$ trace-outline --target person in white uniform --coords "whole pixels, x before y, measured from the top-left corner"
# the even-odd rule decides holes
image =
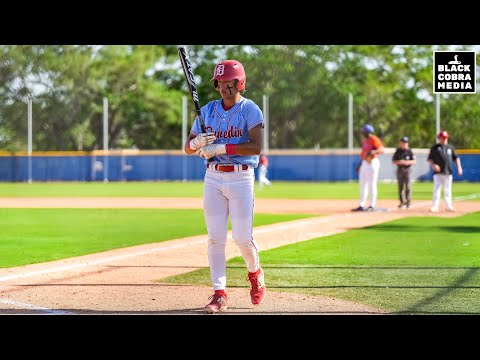
[[[351,211],[374,211],[376,207],[377,197],[377,188],[378,176],[380,168],[380,163],[378,155],[384,153],[384,145],[378,136],[374,135],[374,127],[370,124],[365,124],[361,129],[363,137],[361,153],[360,155],[361,159],[357,167],[357,171],[359,174],[360,196],[359,206]],[[370,195],[370,206],[367,207],[367,202]]]
[[[259,159],[258,172],[258,188],[260,191],[263,187],[263,185],[265,185],[269,187],[272,185],[270,180],[269,180],[267,176],[268,172],[268,168],[269,162],[268,158],[265,153],[261,152]]]
[[[207,132],[202,134],[200,124],[197,116],[184,147],[186,154],[196,154],[203,158],[206,170],[204,180],[204,212],[208,235],[208,257],[214,294],[210,297],[210,301],[205,307],[206,313],[215,313],[227,310],[226,269],[226,246],[229,216],[232,229],[232,236],[244,259],[248,270],[247,278],[250,283],[250,299],[253,305],[260,305],[265,299],[266,289],[263,270],[260,266],[258,250],[258,245],[253,236],[254,195],[255,169],[258,165],[259,155],[263,146],[263,137],[264,121],[261,109],[251,100],[242,96],[246,88],[246,74],[243,66],[238,60],[226,60],[216,64],[212,81],[221,98],[210,102],[201,108],[201,112]]]

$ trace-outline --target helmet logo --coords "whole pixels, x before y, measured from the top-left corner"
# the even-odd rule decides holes
[[[220,76],[224,75],[225,71],[225,65],[223,64],[218,64],[215,71],[215,76]]]

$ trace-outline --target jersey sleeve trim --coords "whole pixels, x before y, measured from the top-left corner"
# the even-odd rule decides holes
[[[264,127],[263,120],[261,120],[256,123],[248,127],[248,131],[249,131],[255,127],[260,124],[262,124],[262,128]]]

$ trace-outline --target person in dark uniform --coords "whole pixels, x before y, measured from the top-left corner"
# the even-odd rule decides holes
[[[413,152],[409,147],[409,139],[406,135],[400,139],[400,146],[396,150],[392,158],[393,164],[397,165],[397,174],[398,190],[400,203],[398,207],[401,209],[409,208],[411,204],[411,195],[412,173],[412,165],[416,164],[416,157]]]
[[[460,159],[458,156],[454,147],[448,143],[449,134],[443,130],[438,133],[437,138],[440,141],[431,147],[427,160],[434,171],[433,180],[434,184],[432,204],[429,212],[438,212],[442,186],[443,186],[444,196],[446,208],[447,211],[454,211],[452,200],[452,184],[453,180],[452,169],[453,161],[456,165],[458,175],[462,177],[463,171]]]

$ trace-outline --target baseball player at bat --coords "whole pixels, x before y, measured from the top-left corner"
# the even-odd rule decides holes
[[[264,123],[262,111],[253,101],[242,96],[246,89],[246,74],[243,66],[238,60],[225,60],[216,64],[212,80],[215,89],[222,98],[210,102],[201,108],[201,115],[205,122],[207,132],[202,135],[198,115],[194,122],[184,147],[186,154],[196,154],[204,159],[205,170],[204,183],[204,212],[208,235],[208,257],[212,284],[214,292],[205,308],[206,313],[215,313],[227,310],[226,269],[226,246],[228,227],[228,218],[230,217],[232,236],[244,259],[248,270],[247,280],[251,283],[250,294],[252,304],[259,305],[264,301],[266,293],[264,274],[259,261],[258,246],[253,236],[254,190],[255,175],[254,170],[258,165],[259,155],[263,146],[263,133]]]
[[[359,206],[351,211],[374,211],[376,206],[377,196],[377,185],[380,163],[378,155],[383,153],[384,149],[384,146],[380,138],[373,134],[374,132],[374,127],[369,124],[365,124],[361,129],[363,137],[361,155],[360,153],[361,160],[357,167],[357,172],[359,173],[360,195],[360,199]],[[370,196],[370,206],[367,208],[366,206],[369,194]]]

